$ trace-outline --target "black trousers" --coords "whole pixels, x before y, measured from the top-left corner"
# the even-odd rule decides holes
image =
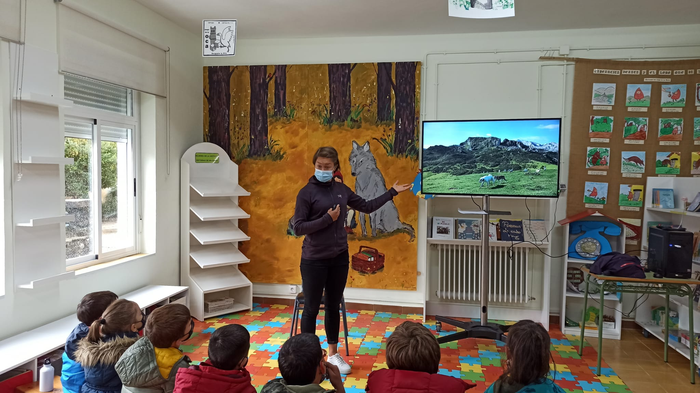
[[[325,289],[325,329],[328,344],[338,344],[340,321],[340,303],[346,285],[349,267],[349,253],[346,251],[333,258],[318,260],[307,260],[302,258],[301,263],[302,287],[305,299],[304,307],[301,320],[301,332],[316,334],[316,320],[318,315],[322,297]]]

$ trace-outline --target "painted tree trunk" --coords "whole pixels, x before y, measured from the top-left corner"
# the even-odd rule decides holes
[[[350,74],[351,69],[351,64],[328,64],[329,85],[330,123],[344,123],[349,117],[351,110]]]
[[[274,106],[274,113],[276,117],[281,118],[286,116],[286,87],[287,65],[276,65],[275,68],[275,76],[274,99],[275,99]]]
[[[391,89],[392,67],[392,63],[377,63],[377,122],[386,122],[391,121]]]
[[[208,134],[208,141],[219,146],[231,157],[231,153],[230,132],[229,128],[230,120],[230,85],[231,67],[225,66],[218,66],[216,67],[208,67],[208,78],[209,92],[207,100],[209,117]]]
[[[408,146],[414,142],[415,137],[416,117],[415,110],[416,98],[415,94],[416,88],[416,62],[397,62],[395,74],[395,105],[396,109],[395,118],[395,128],[394,155],[406,154]]]
[[[268,147],[268,116],[267,112],[268,102],[268,91],[267,66],[249,66],[250,82],[250,145],[249,156],[254,157],[262,157],[267,153]]]

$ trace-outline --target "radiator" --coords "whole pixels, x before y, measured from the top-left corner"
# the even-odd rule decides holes
[[[473,301],[480,302],[480,259],[481,247],[477,245],[455,245],[437,244],[438,256],[437,298],[444,300]],[[489,292],[488,290],[489,302],[498,303],[526,303],[530,301],[528,284],[529,258],[529,247],[491,246]]]

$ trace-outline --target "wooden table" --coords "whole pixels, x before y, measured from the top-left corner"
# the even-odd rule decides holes
[[[598,340],[597,375],[601,374],[602,345],[604,292],[611,292],[643,294],[660,294],[665,295],[666,313],[666,318],[664,338],[664,361],[668,363],[668,345],[670,320],[669,316],[670,296],[674,295],[682,297],[688,296],[690,344],[689,352],[690,362],[690,383],[695,384],[695,361],[694,348],[695,340],[694,336],[693,301],[693,285],[700,285],[700,280],[663,278],[655,278],[652,273],[647,273],[647,277],[643,279],[599,275],[590,273],[589,267],[584,266],[580,268],[584,273],[586,282],[582,317],[581,322],[581,338],[578,354],[582,354],[585,336],[585,321],[589,291],[589,278],[593,277],[600,282],[600,293],[598,323]]]

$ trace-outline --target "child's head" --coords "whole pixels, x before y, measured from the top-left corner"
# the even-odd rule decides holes
[[[278,360],[280,372],[287,385],[305,385],[321,383],[326,372],[323,349],[317,336],[310,333],[303,333],[292,337],[285,342],[281,348],[279,353]]]
[[[212,335],[209,342],[208,351],[208,360],[214,367],[224,370],[232,370],[241,369],[246,366],[250,347],[250,335],[246,328],[240,325],[234,324],[218,328]]]
[[[145,330],[145,335],[156,348],[168,348],[173,347],[177,348],[191,337],[193,331],[194,325],[189,309],[185,306],[180,304],[167,304],[156,309],[150,314],[147,320]]]
[[[89,332],[87,337],[90,342],[98,342],[102,336],[121,333],[137,332],[143,328],[145,323],[145,316],[139,307],[137,303],[123,299],[118,299],[109,305],[100,318],[95,320],[90,326]]]
[[[99,319],[103,313],[111,303],[118,299],[117,295],[110,291],[102,291],[98,292],[93,292],[88,294],[83,297],[77,307],[77,316],[78,320],[86,325],[90,326],[94,321]]]
[[[506,346],[508,359],[506,370],[500,378],[510,384],[517,383],[527,385],[534,383],[548,376],[550,371],[550,338],[547,331],[541,325],[530,320],[523,320],[510,327],[508,331],[507,348]]]
[[[404,322],[396,328],[387,340],[386,353],[386,359],[389,369],[393,369],[424,372],[434,374],[438,372],[441,357],[439,344],[431,332],[427,328],[420,324],[412,322]]]

